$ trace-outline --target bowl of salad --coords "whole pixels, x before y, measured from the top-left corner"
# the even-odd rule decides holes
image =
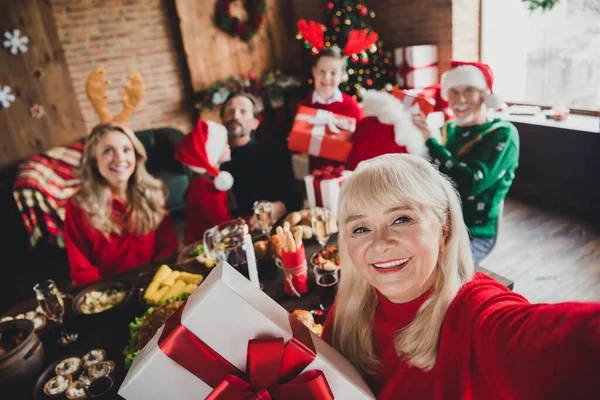
[[[340,267],[339,250],[337,244],[332,246],[327,246],[323,249],[313,254],[310,259],[311,265],[315,268],[322,268],[326,270],[333,270]]]

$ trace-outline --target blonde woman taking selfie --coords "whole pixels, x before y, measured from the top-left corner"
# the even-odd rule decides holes
[[[482,273],[475,273],[467,233],[458,196],[451,184],[427,161],[415,156],[394,154],[383,156],[361,163],[342,188],[339,200],[339,241],[342,276],[336,302],[325,325],[324,338],[354,364],[362,373],[379,399],[600,399],[600,303],[533,304]]]
[[[81,167],[81,190],[67,203],[65,221],[65,240],[71,275],[74,285],[85,284],[172,254],[178,250],[178,242],[173,224],[165,207],[167,190],[163,183],[149,174],[145,166],[147,156],[143,145],[130,129],[117,124],[108,123],[95,126],[87,140]]]

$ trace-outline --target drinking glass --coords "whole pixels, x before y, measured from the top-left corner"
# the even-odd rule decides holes
[[[76,341],[78,337],[78,333],[68,333],[65,328],[63,323],[65,309],[64,308],[63,295],[56,286],[53,280],[50,279],[43,282],[36,284],[33,288],[40,307],[46,317],[60,325],[61,325],[61,335],[57,343],[58,344],[64,346]]]
[[[326,245],[330,237],[333,232],[333,225],[336,222],[332,218],[331,212],[325,208],[318,207],[311,210],[311,223],[314,237],[319,243],[323,247]]]
[[[315,277],[319,298],[320,308],[325,311],[329,309],[334,302],[336,297],[339,280],[339,268],[327,269],[320,267],[315,267],[314,270]]]
[[[263,233],[269,236],[272,228],[271,217],[271,203],[268,201],[261,200],[263,201],[256,201],[253,208],[259,227]]]

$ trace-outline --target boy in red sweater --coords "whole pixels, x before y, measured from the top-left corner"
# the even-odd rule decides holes
[[[221,164],[231,159],[231,153],[227,138],[227,131],[225,127],[215,122],[200,120],[194,129],[178,143],[175,153],[175,158],[183,164],[187,165],[194,173],[185,197],[186,205],[186,223],[184,231],[184,244],[187,245],[201,239],[206,230],[221,223],[232,219],[228,207],[227,191],[233,186],[233,178],[230,173],[218,170]]]

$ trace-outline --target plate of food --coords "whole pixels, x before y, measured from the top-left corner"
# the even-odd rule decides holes
[[[164,323],[183,303],[190,294],[184,293],[176,297],[173,297],[163,301],[158,305],[154,307],[150,307],[143,315],[134,319],[129,325],[130,339],[122,353],[125,358],[124,362],[125,370],[129,368],[134,359],[145,345],[150,341],[156,332]]]
[[[134,286],[129,282],[125,281],[101,281],[92,284],[81,291],[74,297],[73,304],[73,309],[77,314],[84,315],[98,315],[126,305],[131,295]]]
[[[196,274],[184,271],[174,270],[165,264],[159,267],[146,289],[140,292],[140,301],[143,306],[151,306],[156,305],[168,299],[179,296],[183,294],[190,294],[194,292],[205,278],[200,274]]]
[[[179,253],[176,263],[179,266],[184,269],[199,272],[214,267],[215,264],[213,259],[206,256],[204,246],[202,241],[198,241],[184,247]]]
[[[39,377],[34,387],[34,399],[65,398],[69,400],[80,400],[89,397],[89,395],[112,398],[116,395],[116,387],[114,387],[114,375],[119,371],[116,362],[110,359],[107,351],[103,348],[93,348],[86,351],[79,351],[73,352],[55,361],[45,369]]]
[[[340,268],[339,250],[337,244],[332,246],[327,246],[323,249],[313,254],[310,259],[311,263],[314,268],[322,268],[326,270],[333,270],[336,268]]]

